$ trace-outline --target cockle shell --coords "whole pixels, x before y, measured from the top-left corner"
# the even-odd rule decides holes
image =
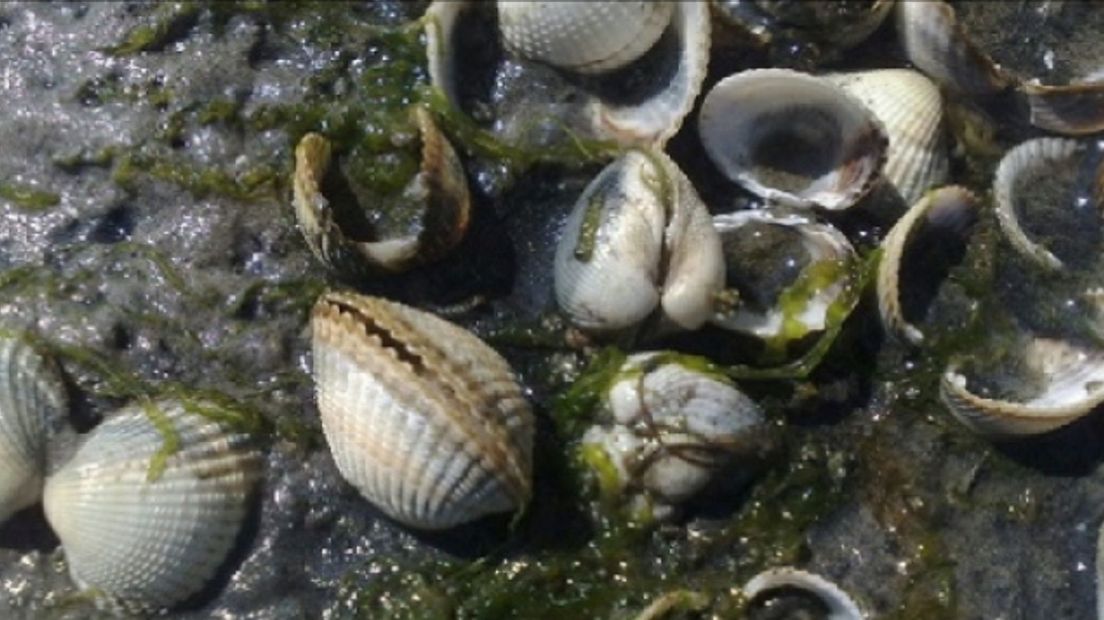
[[[674,3],[655,1],[606,1],[576,2],[520,1],[498,0],[497,5],[500,33],[507,47],[522,56],[580,73],[599,73],[619,68],[637,59],[651,48],[667,28],[673,12]]]
[[[17,335],[0,332],[0,523],[6,521],[13,513],[38,501],[42,491],[43,479],[47,471],[47,441],[66,420],[68,404],[65,386],[54,363]]]
[[[956,17],[954,9],[947,3],[940,1],[927,1],[921,2],[903,1],[897,3],[897,32],[902,46],[909,60],[919,69],[942,85],[958,92],[981,95],[993,94],[1006,88],[1014,82],[1013,78],[999,68],[970,39]]]
[[[713,228],[707,210],[688,179],[668,157],[658,152],[633,150],[608,165],[584,190],[567,220],[556,250],[554,280],[557,303],[573,324],[593,331],[614,331],[637,325],[660,307],[664,316],[682,329],[696,329],[711,315],[713,297],[723,284],[723,263],[719,238]]]
[[[191,404],[171,399],[132,405],[117,412],[90,433],[69,462],[47,479],[44,494],[45,515],[60,539],[73,581],[82,589],[92,589],[124,609],[143,613],[169,607],[199,591],[225,560],[242,525],[254,485],[260,475],[261,457],[246,435],[234,432],[192,410]]]
[[[870,191],[884,166],[888,139],[881,124],[864,104],[827,79],[787,69],[752,69],[730,76],[717,83],[704,98],[698,125],[700,137],[708,155],[724,175],[765,199],[796,207],[818,206],[828,210],[842,210],[851,206]]]
[[[767,570],[753,577],[743,588],[744,595],[750,602],[751,609],[764,604],[761,600],[774,590],[795,589],[811,595],[825,608],[819,616],[829,620],[864,620],[865,616],[857,604],[849,595],[836,585],[822,576],[792,567],[775,567]],[[789,614],[771,617],[805,617],[800,610],[791,610]],[[775,609],[776,614],[786,614],[781,609]]]
[[[896,189],[907,205],[913,204],[928,190],[944,183],[949,175],[949,166],[943,121],[943,102],[938,87],[921,73],[906,69],[883,69],[825,76],[860,101],[881,121],[889,140],[888,153],[883,175]]]
[[[922,331],[906,319],[902,303],[902,269],[916,243],[944,245],[964,240],[973,224],[977,219],[980,202],[977,197],[966,189],[958,186],[948,186],[931,191],[915,204],[909,210],[893,227],[882,242],[884,253],[879,263],[876,282],[879,310],[883,324],[889,332],[900,336],[914,345],[920,345],[924,338]],[[925,270],[936,270],[935,265],[925,265]]]
[[[328,292],[319,299],[312,313],[314,372],[317,400],[325,435],[339,472],[384,513],[409,526],[426,529],[444,529],[488,514],[523,509],[530,496],[534,418],[507,362],[473,334],[431,314],[383,299],[342,292]]]

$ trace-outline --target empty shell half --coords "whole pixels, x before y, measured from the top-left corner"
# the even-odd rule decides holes
[[[43,480],[47,472],[47,441],[65,424],[68,414],[66,390],[55,364],[18,335],[0,332],[0,524],[14,513],[38,501],[42,492]]]
[[[720,81],[709,91],[703,102],[698,126],[701,139],[707,153],[723,174],[764,199],[795,207],[818,206],[828,210],[845,210],[867,194],[878,179],[885,161],[888,139],[880,123],[864,104],[827,79],[787,69],[754,69],[735,74]]]
[[[817,617],[829,620],[863,620],[865,617],[856,602],[844,591],[835,584],[819,575],[793,567],[775,567],[754,576],[742,589],[749,602],[748,617],[758,617],[756,610],[770,610],[767,616],[781,618]],[[788,600],[784,593],[796,592],[801,595]]]
[[[589,184],[575,204],[558,243],[555,258],[554,284],[557,303],[573,324],[592,331],[614,331],[636,326],[659,308],[663,316],[681,329],[695,329],[704,323],[712,313],[713,299],[722,286],[724,269],[719,240],[707,210],[688,179],[666,155],[658,152],[632,150],[610,164]]]
[[[128,406],[114,414],[91,432],[69,462],[47,479],[44,495],[45,514],[61,542],[73,581],[82,589],[92,590],[125,609],[142,613],[170,607],[200,590],[225,560],[244,521],[252,489],[260,476],[261,458],[247,436],[229,430],[200,414],[193,404],[171,399]]]
[[[530,496],[534,418],[507,361],[470,332],[426,312],[383,299],[342,292],[328,292],[317,301],[312,314],[314,372],[317,401],[327,442],[339,471],[358,491],[391,517],[409,526],[426,529],[445,529],[489,514],[523,509]]]

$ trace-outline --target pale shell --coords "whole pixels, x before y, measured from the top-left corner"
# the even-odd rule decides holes
[[[422,529],[445,529],[492,513],[521,510],[530,498],[534,418],[507,362],[472,333],[426,312],[383,299],[342,292],[328,292],[319,299],[312,313],[314,372],[317,401],[327,442],[340,474],[386,514],[405,524]]]
[[[888,139],[880,123],[864,104],[827,79],[787,69],[752,69],[730,76],[717,83],[704,98],[699,119],[699,133],[707,154],[725,176],[765,199],[796,207],[818,206],[833,211],[849,208],[870,191],[878,179],[885,162]]]
[[[17,335],[0,332],[0,524],[19,510],[37,502],[42,492],[43,479],[47,472],[47,441],[65,421],[68,414],[68,406],[66,390],[55,364]]]
[[[170,607],[200,590],[226,559],[247,514],[251,492],[260,475],[261,457],[246,435],[228,431],[222,425],[191,411],[190,406],[178,401],[157,401],[125,407],[92,431],[67,464],[47,479],[44,495],[45,514],[61,542],[73,581],[82,589],[95,590],[110,602],[130,611],[146,612]]]
[[[820,600],[827,609],[826,620],[864,620],[865,616],[855,601],[845,592],[832,582],[817,574],[791,567],[775,567],[767,570],[753,577],[743,588],[744,596],[753,603],[759,597],[774,589],[794,588],[810,593]]]
[[[902,1],[897,3],[897,31],[900,42],[909,60],[919,69],[942,85],[958,92],[981,95],[993,94],[1006,88],[1014,82],[1013,78],[998,68],[987,55],[972,42],[957,19],[953,8],[945,2],[939,1]]]

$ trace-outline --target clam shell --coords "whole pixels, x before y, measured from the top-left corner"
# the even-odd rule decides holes
[[[38,501],[47,467],[47,441],[65,421],[68,413],[68,406],[65,386],[54,363],[36,350],[17,335],[0,333],[0,524],[14,513]]]
[[[1060,86],[1026,83],[1021,86],[1030,107],[1030,122],[1037,127],[1050,131],[1067,135],[1083,135],[1104,131],[1104,80],[1097,76],[1094,81],[1088,81]]]
[[[980,203],[976,196],[966,189],[958,186],[949,186],[931,191],[915,204],[909,210],[893,227],[882,242],[884,253],[879,263],[876,282],[879,310],[882,321],[887,330],[915,345],[921,344],[924,338],[922,331],[905,318],[901,303],[901,278],[902,266],[914,242],[921,237],[921,229],[935,234],[922,236],[925,242],[943,244],[945,235],[951,235],[951,241],[963,239],[976,220]]]
[[[570,321],[581,328],[597,331],[621,330],[639,324],[659,306],[665,316],[681,328],[693,329],[704,323],[711,313],[713,296],[723,283],[723,264],[719,240],[710,222],[708,212],[686,177],[665,154],[648,151],[630,151],[607,166],[583,191],[566,222],[555,256],[554,286],[557,302]]]
[[[81,589],[94,589],[112,602],[132,611],[150,611],[172,606],[200,590],[226,558],[243,523],[251,491],[260,474],[261,454],[249,445],[249,436],[227,431],[221,425],[189,410],[189,406],[178,401],[159,401],[125,407],[93,430],[68,463],[45,481],[44,504],[46,516],[61,542],[72,578]]]
[[[500,34],[508,49],[528,58],[580,73],[600,73],[624,66],[640,57],[654,45],[667,27],[673,12],[673,3],[650,1],[614,2],[608,1],[574,2],[514,1],[498,0],[497,5]]]
[[[339,471],[355,487],[386,514],[407,525],[425,529],[443,529],[493,513],[522,509],[530,497],[534,418],[506,361],[470,332],[426,312],[382,299],[341,292],[328,292],[319,299],[312,313],[314,372],[318,406],[327,442]]]
[[[943,121],[943,103],[938,87],[930,80],[918,72],[906,69],[884,69],[825,76],[864,103],[885,128],[889,141],[888,153],[883,175],[896,189],[907,204],[913,204],[928,190],[944,183],[949,175],[949,166]]]
[[[743,588],[744,594],[753,607],[758,598],[775,589],[790,588],[801,590],[815,596],[827,609],[826,620],[863,620],[865,616],[854,600],[845,592],[832,582],[819,575],[791,567],[778,567],[769,569],[753,577]]]
[[[1041,434],[1068,424],[1087,414],[1104,401],[1104,351],[1082,348],[1063,341],[1033,337],[1022,357],[1033,377],[1042,382],[1041,388],[1032,397],[1015,400],[981,395],[970,389],[971,380],[954,362],[944,371],[940,386],[940,397],[951,413],[974,431],[987,436],[996,437]]]
[[[818,206],[828,210],[845,210],[863,197],[874,185],[885,162],[888,139],[880,123],[862,103],[828,80],[800,72],[783,69],[753,69],[730,76],[717,83],[704,99],[698,126],[702,142],[709,157],[727,177],[765,199],[796,207]]]

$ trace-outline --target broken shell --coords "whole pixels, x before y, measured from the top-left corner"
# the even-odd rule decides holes
[[[226,558],[243,523],[251,491],[260,474],[261,454],[251,446],[247,435],[230,432],[178,401],[160,401],[126,407],[92,431],[69,462],[46,480],[44,502],[46,516],[62,544],[72,578],[81,589],[96,590],[113,603],[132,611],[147,612],[172,606],[200,590]]]
[[[828,80],[800,72],[782,69],[755,69],[732,75],[718,82],[704,99],[698,126],[702,142],[710,158],[727,177],[765,199],[796,207],[820,206],[828,210],[845,210],[863,197],[874,185],[885,162],[888,139],[882,126],[865,105]]]
[[[802,214],[786,213],[776,209],[743,211],[714,216],[713,223],[722,240],[726,265],[726,285],[730,291],[735,291],[737,299],[731,308],[719,309],[711,321],[714,325],[767,340],[791,341],[826,328],[830,307],[854,281],[857,263],[855,251],[844,235],[831,225],[819,223]]]
[[[582,328],[597,331],[613,331],[638,325],[659,306],[664,316],[681,329],[695,329],[704,323],[712,312],[713,297],[723,284],[723,264],[720,241],[712,226],[707,209],[682,171],[666,156],[659,152],[630,151],[607,166],[585,189],[567,220],[556,251],[554,276],[556,301],[572,323]]]
[[[412,112],[420,137],[420,169],[401,190],[395,193],[381,194],[356,182],[356,171],[346,170],[345,183],[350,187],[341,203],[322,194],[332,158],[330,141],[318,134],[308,133],[300,141],[295,152],[296,165],[293,180],[293,198],[298,225],[314,255],[322,262],[342,273],[358,275],[367,271],[400,271],[440,257],[458,243],[466,232],[470,215],[470,198],[463,169],[456,153],[427,110],[419,106]]]
[[[641,504],[660,519],[673,505],[684,502],[706,485],[716,472],[735,460],[752,458],[763,450],[759,442],[766,427],[764,417],[759,407],[724,377],[686,366],[676,354],[644,353],[630,356],[621,367],[606,396],[598,423],[584,434],[581,444],[601,449],[617,473],[617,492],[628,495],[631,503]]]
[[[498,0],[497,5],[500,33],[507,47],[521,56],[580,73],[599,73],[619,68],[637,59],[652,47],[663,33],[671,19],[674,5],[669,2],[645,1],[624,2],[598,1],[580,3],[568,2],[518,1]]]
[[[972,42],[957,19],[954,8],[941,0],[920,2],[904,1],[897,3],[897,32],[902,46],[908,58],[915,66],[942,85],[956,91],[971,94],[985,95],[999,92],[1012,84],[1013,79],[993,63],[989,57]]]
[[[68,414],[66,390],[55,364],[17,335],[0,332],[0,523],[4,522],[14,513],[37,502],[42,492],[43,479],[47,471],[47,441],[65,421]]]
[[[534,418],[506,361],[470,332],[426,312],[383,299],[342,292],[328,292],[319,299],[312,313],[314,372],[317,400],[326,439],[336,464],[343,477],[386,514],[407,525],[425,529],[444,529],[488,514],[522,509],[530,497]]]
[[[895,224],[882,243],[884,253],[878,266],[876,285],[880,315],[886,329],[915,345],[921,344],[925,335],[909,321],[902,303],[902,297],[909,292],[907,285],[902,283],[905,263],[919,258],[910,253],[915,250],[923,251],[935,247],[945,248],[952,244],[964,242],[978,216],[979,201],[970,191],[958,186],[949,186],[931,191],[920,200]],[[921,268],[926,272],[936,271],[940,267],[929,263],[930,256],[925,252]]]
[[[856,602],[845,592],[829,580],[816,574],[790,567],[779,567],[769,569],[753,577],[743,588],[744,594],[749,601],[748,618],[756,618],[755,609],[772,610],[771,617],[803,617],[811,612],[828,620],[861,620],[865,617]],[[782,599],[769,599],[770,594],[775,591],[782,593],[786,591],[795,591],[805,599],[795,602],[802,607],[790,609]],[[810,610],[806,606],[812,606],[815,610]]]
[[[967,375],[960,365],[953,363],[946,369],[941,379],[940,398],[954,416],[973,430],[981,434],[994,437],[1038,434],[1050,431],[1070,423],[1087,414],[1104,401],[1104,351],[1083,348],[1064,341],[1028,336],[1028,343],[1016,360],[1006,361],[989,370],[994,376]],[[984,393],[975,383],[985,384]]]
[[[884,69],[825,76],[864,104],[883,125],[889,140],[887,160],[882,174],[896,189],[907,205],[914,204],[928,190],[944,183],[949,175],[949,166],[943,121],[943,102],[938,88],[935,84],[918,72],[906,69]]]

